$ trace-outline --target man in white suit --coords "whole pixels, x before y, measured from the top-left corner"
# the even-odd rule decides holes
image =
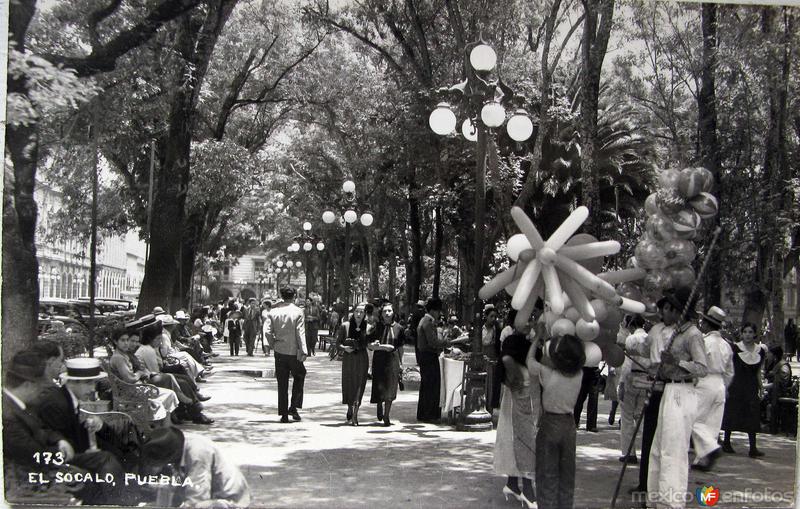
[[[305,338],[305,319],[303,310],[294,304],[295,290],[289,287],[285,287],[281,291],[282,302],[275,305],[268,314],[264,329],[265,336],[270,346],[275,352],[275,367],[278,386],[278,412],[281,416],[281,423],[289,423],[288,415],[292,416],[293,420],[298,421],[302,420],[297,410],[302,407],[304,382],[306,370],[303,364],[308,354]],[[288,388],[288,381],[290,373],[293,379],[291,402],[289,407]]]

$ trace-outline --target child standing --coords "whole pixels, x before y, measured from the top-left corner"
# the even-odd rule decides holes
[[[538,375],[542,388],[542,413],[536,438],[535,474],[538,500],[538,504],[541,509],[572,509],[573,503],[575,476],[576,433],[573,417],[573,412],[581,388],[582,376],[582,367],[585,362],[585,356],[582,342],[574,336],[567,335],[560,337],[554,337],[549,343],[549,348],[544,348],[547,354],[539,361],[533,347],[527,362],[532,375]]]

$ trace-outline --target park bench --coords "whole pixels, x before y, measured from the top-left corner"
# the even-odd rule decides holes
[[[318,334],[318,348],[323,351],[325,351],[328,345],[333,345],[333,337],[328,330],[320,330]]]
[[[155,418],[155,411],[150,400],[159,396],[159,391],[156,386],[144,383],[129,383],[124,381],[117,376],[106,359],[101,359],[101,365],[108,375],[108,380],[111,387],[113,411],[122,412],[129,416],[139,430],[150,430],[157,422]]]

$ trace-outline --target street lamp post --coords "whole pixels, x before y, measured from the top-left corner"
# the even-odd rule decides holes
[[[470,431],[492,430],[491,415],[485,410],[486,362],[482,347],[482,301],[477,294],[483,283],[484,255],[485,193],[486,161],[491,133],[505,123],[508,134],[515,142],[522,142],[530,138],[533,131],[533,123],[523,108],[524,98],[514,93],[505,84],[489,76],[496,65],[496,53],[485,41],[480,40],[466,46],[464,56],[466,77],[465,81],[440,91],[451,97],[465,116],[461,126],[461,133],[468,141],[477,142],[476,152],[477,162],[476,166],[474,252],[476,267],[474,279],[473,340],[472,353],[465,378],[466,398],[462,420],[459,424],[459,429]],[[432,112],[429,119],[430,128],[438,134],[444,136],[455,133],[457,118],[449,103],[441,101]],[[513,113],[506,124],[507,107],[511,107]]]
[[[374,216],[368,210],[359,215],[356,209],[356,188],[355,183],[351,180],[347,180],[343,183],[342,188],[344,199],[339,218],[340,223],[345,229],[344,255],[342,258],[340,297],[347,306],[350,301],[350,279],[349,275],[350,257],[350,229],[353,224],[360,219],[360,223],[365,227],[371,226],[374,221]],[[322,216],[323,222],[327,224],[332,224],[337,218],[337,214],[331,210],[326,210]]]
[[[289,247],[289,252],[298,252],[302,250],[304,252],[306,261],[305,270],[305,292],[306,298],[309,298],[312,286],[310,279],[313,275],[311,264],[311,254],[316,247],[317,252],[321,252],[325,249],[325,245],[321,238],[311,233],[312,225],[309,221],[303,222],[303,233],[295,237],[293,242]]]

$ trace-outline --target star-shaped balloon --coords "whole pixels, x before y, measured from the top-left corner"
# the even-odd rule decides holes
[[[570,215],[545,242],[531,220],[520,207],[513,207],[510,214],[522,233],[509,239],[508,248],[509,256],[518,263],[498,274],[480,289],[479,297],[485,301],[505,288],[512,296],[512,307],[518,311],[515,325],[522,325],[528,321],[539,297],[543,295],[553,313],[560,316],[570,302],[586,323],[596,322],[596,313],[590,301],[591,295],[629,312],[644,312],[644,304],[618,296],[613,284],[641,279],[646,273],[641,269],[629,269],[596,274],[580,263],[618,253],[621,247],[618,241],[599,241],[576,245],[566,245],[568,241],[588,218],[588,208],[581,206],[574,210]]]

